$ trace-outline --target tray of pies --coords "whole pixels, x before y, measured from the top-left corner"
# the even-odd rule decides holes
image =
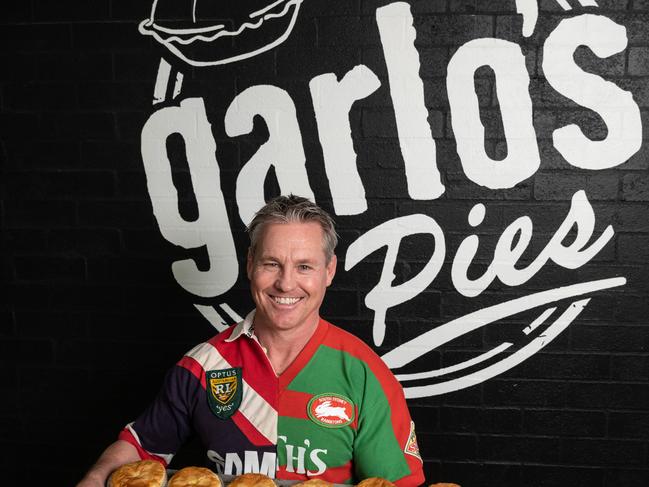
[[[126,464],[115,470],[107,480],[106,487],[287,487],[291,486],[300,487],[346,487],[340,484],[334,484],[318,479],[313,479],[306,481],[295,481],[272,479],[264,474],[250,473],[237,476],[217,474],[207,468],[199,467],[188,467],[178,470],[166,470],[159,462],[151,460],[144,460]],[[394,485],[384,480],[384,484],[365,485],[362,487],[388,487]]]
[[[144,460],[123,465],[116,470],[107,480],[107,487],[290,487],[350,487],[339,484],[335,484],[319,479],[314,479],[303,481],[275,480],[263,474],[249,473],[237,476],[225,475],[219,475],[206,468],[200,467],[188,467],[178,470],[167,470],[158,462],[150,460]],[[383,478],[373,477],[362,481],[355,487],[395,487],[393,483]],[[435,483],[428,487],[460,487],[459,485],[452,483]]]

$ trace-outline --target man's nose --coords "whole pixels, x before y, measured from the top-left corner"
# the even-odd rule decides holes
[[[277,277],[276,286],[278,289],[284,292],[292,290],[296,287],[296,274],[293,268],[285,267],[279,273]]]

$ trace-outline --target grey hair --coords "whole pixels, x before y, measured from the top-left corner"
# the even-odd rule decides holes
[[[257,212],[247,228],[250,240],[250,252],[254,256],[260,237],[265,226],[272,223],[301,223],[314,222],[319,223],[323,231],[323,247],[328,264],[334,255],[338,239],[334,226],[334,221],[328,213],[310,200],[306,198],[291,194],[287,196],[278,196],[271,200]]]

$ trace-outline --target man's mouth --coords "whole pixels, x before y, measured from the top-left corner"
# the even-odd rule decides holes
[[[301,297],[287,297],[271,296],[271,297],[275,303],[283,305],[292,305],[296,303],[302,299]]]

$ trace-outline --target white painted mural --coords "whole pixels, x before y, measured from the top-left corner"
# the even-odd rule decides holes
[[[373,314],[371,325],[374,346],[385,343],[388,310],[434,288],[445,261],[452,260],[450,279],[457,293],[466,299],[467,314],[432,328],[384,353],[383,358],[396,372],[408,397],[427,397],[459,390],[489,380],[530,358],[565,330],[601,291],[626,285],[625,276],[600,275],[595,279],[528,292],[524,285],[549,264],[573,271],[589,264],[616,235],[612,223],[600,220],[584,188],[575,192],[562,222],[558,220],[553,236],[537,235],[532,217],[524,215],[508,223],[497,240],[491,262],[479,277],[469,271],[481,246],[479,230],[490,210],[488,203],[476,203],[465,218],[475,233],[465,234],[456,248],[450,248],[446,231],[433,217],[420,213],[406,214],[380,223],[347,244],[344,271],[350,273],[375,250],[386,249],[381,271],[363,300]],[[272,82],[246,87],[230,101],[223,119],[210,119],[205,97],[183,95],[185,73],[162,58],[153,90],[153,111],[141,130],[141,148],[153,210],[163,238],[185,249],[206,248],[210,266],[200,270],[193,258],[172,262],[172,272],[180,287],[198,298],[218,298],[226,294],[241,276],[232,228],[247,224],[264,202],[264,182],[272,167],[282,194],[293,193],[314,199],[297,109],[292,94]],[[313,109],[300,117],[314,117],[335,216],[363,216],[368,210],[368,192],[359,173],[350,117],[351,107],[387,82],[407,187],[407,198],[421,202],[438,200],[446,191],[438,166],[436,142],[425,104],[420,55],[415,40],[417,35],[410,4],[398,1],[376,9],[375,20],[389,77],[382,82],[369,65],[351,63],[343,76],[324,71],[307,82]],[[542,162],[533,119],[534,107],[530,92],[530,76],[520,44],[497,38],[477,38],[463,44],[454,52],[447,67],[446,89],[457,150],[466,179],[488,190],[512,189],[537,173]],[[577,13],[560,21],[544,41],[541,67],[549,85],[560,95],[600,116],[608,132],[602,140],[590,140],[577,125],[556,126],[552,134],[552,145],[571,166],[596,172],[622,165],[641,148],[642,134],[640,111],[630,92],[595,73],[584,71],[573,59],[577,47],[584,46],[603,59],[628,49],[627,29],[607,16],[594,13]],[[280,0],[250,14],[250,19],[231,31],[222,25],[168,28],[155,22],[163,4],[155,0],[150,18],[140,24],[140,33],[152,36],[190,69],[234,63],[278,47],[289,37],[304,5],[298,0]],[[420,366],[416,372],[398,373],[398,369],[453,340],[525,311],[533,311],[535,318],[521,327],[519,342],[505,341],[473,358],[444,367]],[[231,138],[251,133],[255,117],[264,120],[269,136],[239,172],[236,181],[237,222],[229,221],[212,125],[220,125]],[[496,161],[485,151],[485,135],[474,79],[476,71],[484,66],[492,69],[507,147],[506,157]],[[199,217],[189,222],[180,215],[166,142],[173,133],[183,138]],[[423,267],[407,281],[395,285],[395,269],[404,238],[425,233],[434,243]],[[227,37],[242,36],[281,21],[282,27],[245,50],[234,50],[230,56],[210,55],[210,45]],[[218,309],[196,301],[196,309],[220,331],[247,311],[223,300]],[[523,296],[492,303],[478,310],[472,301],[496,283],[518,289]],[[523,18],[521,38],[532,36],[540,13],[535,0],[516,0],[516,10]],[[533,241],[541,249],[531,262],[521,265],[520,258]],[[577,2],[583,7],[598,7],[594,0]],[[556,1],[565,12],[572,8],[568,1]],[[605,225],[603,232],[595,232],[596,222]]]

